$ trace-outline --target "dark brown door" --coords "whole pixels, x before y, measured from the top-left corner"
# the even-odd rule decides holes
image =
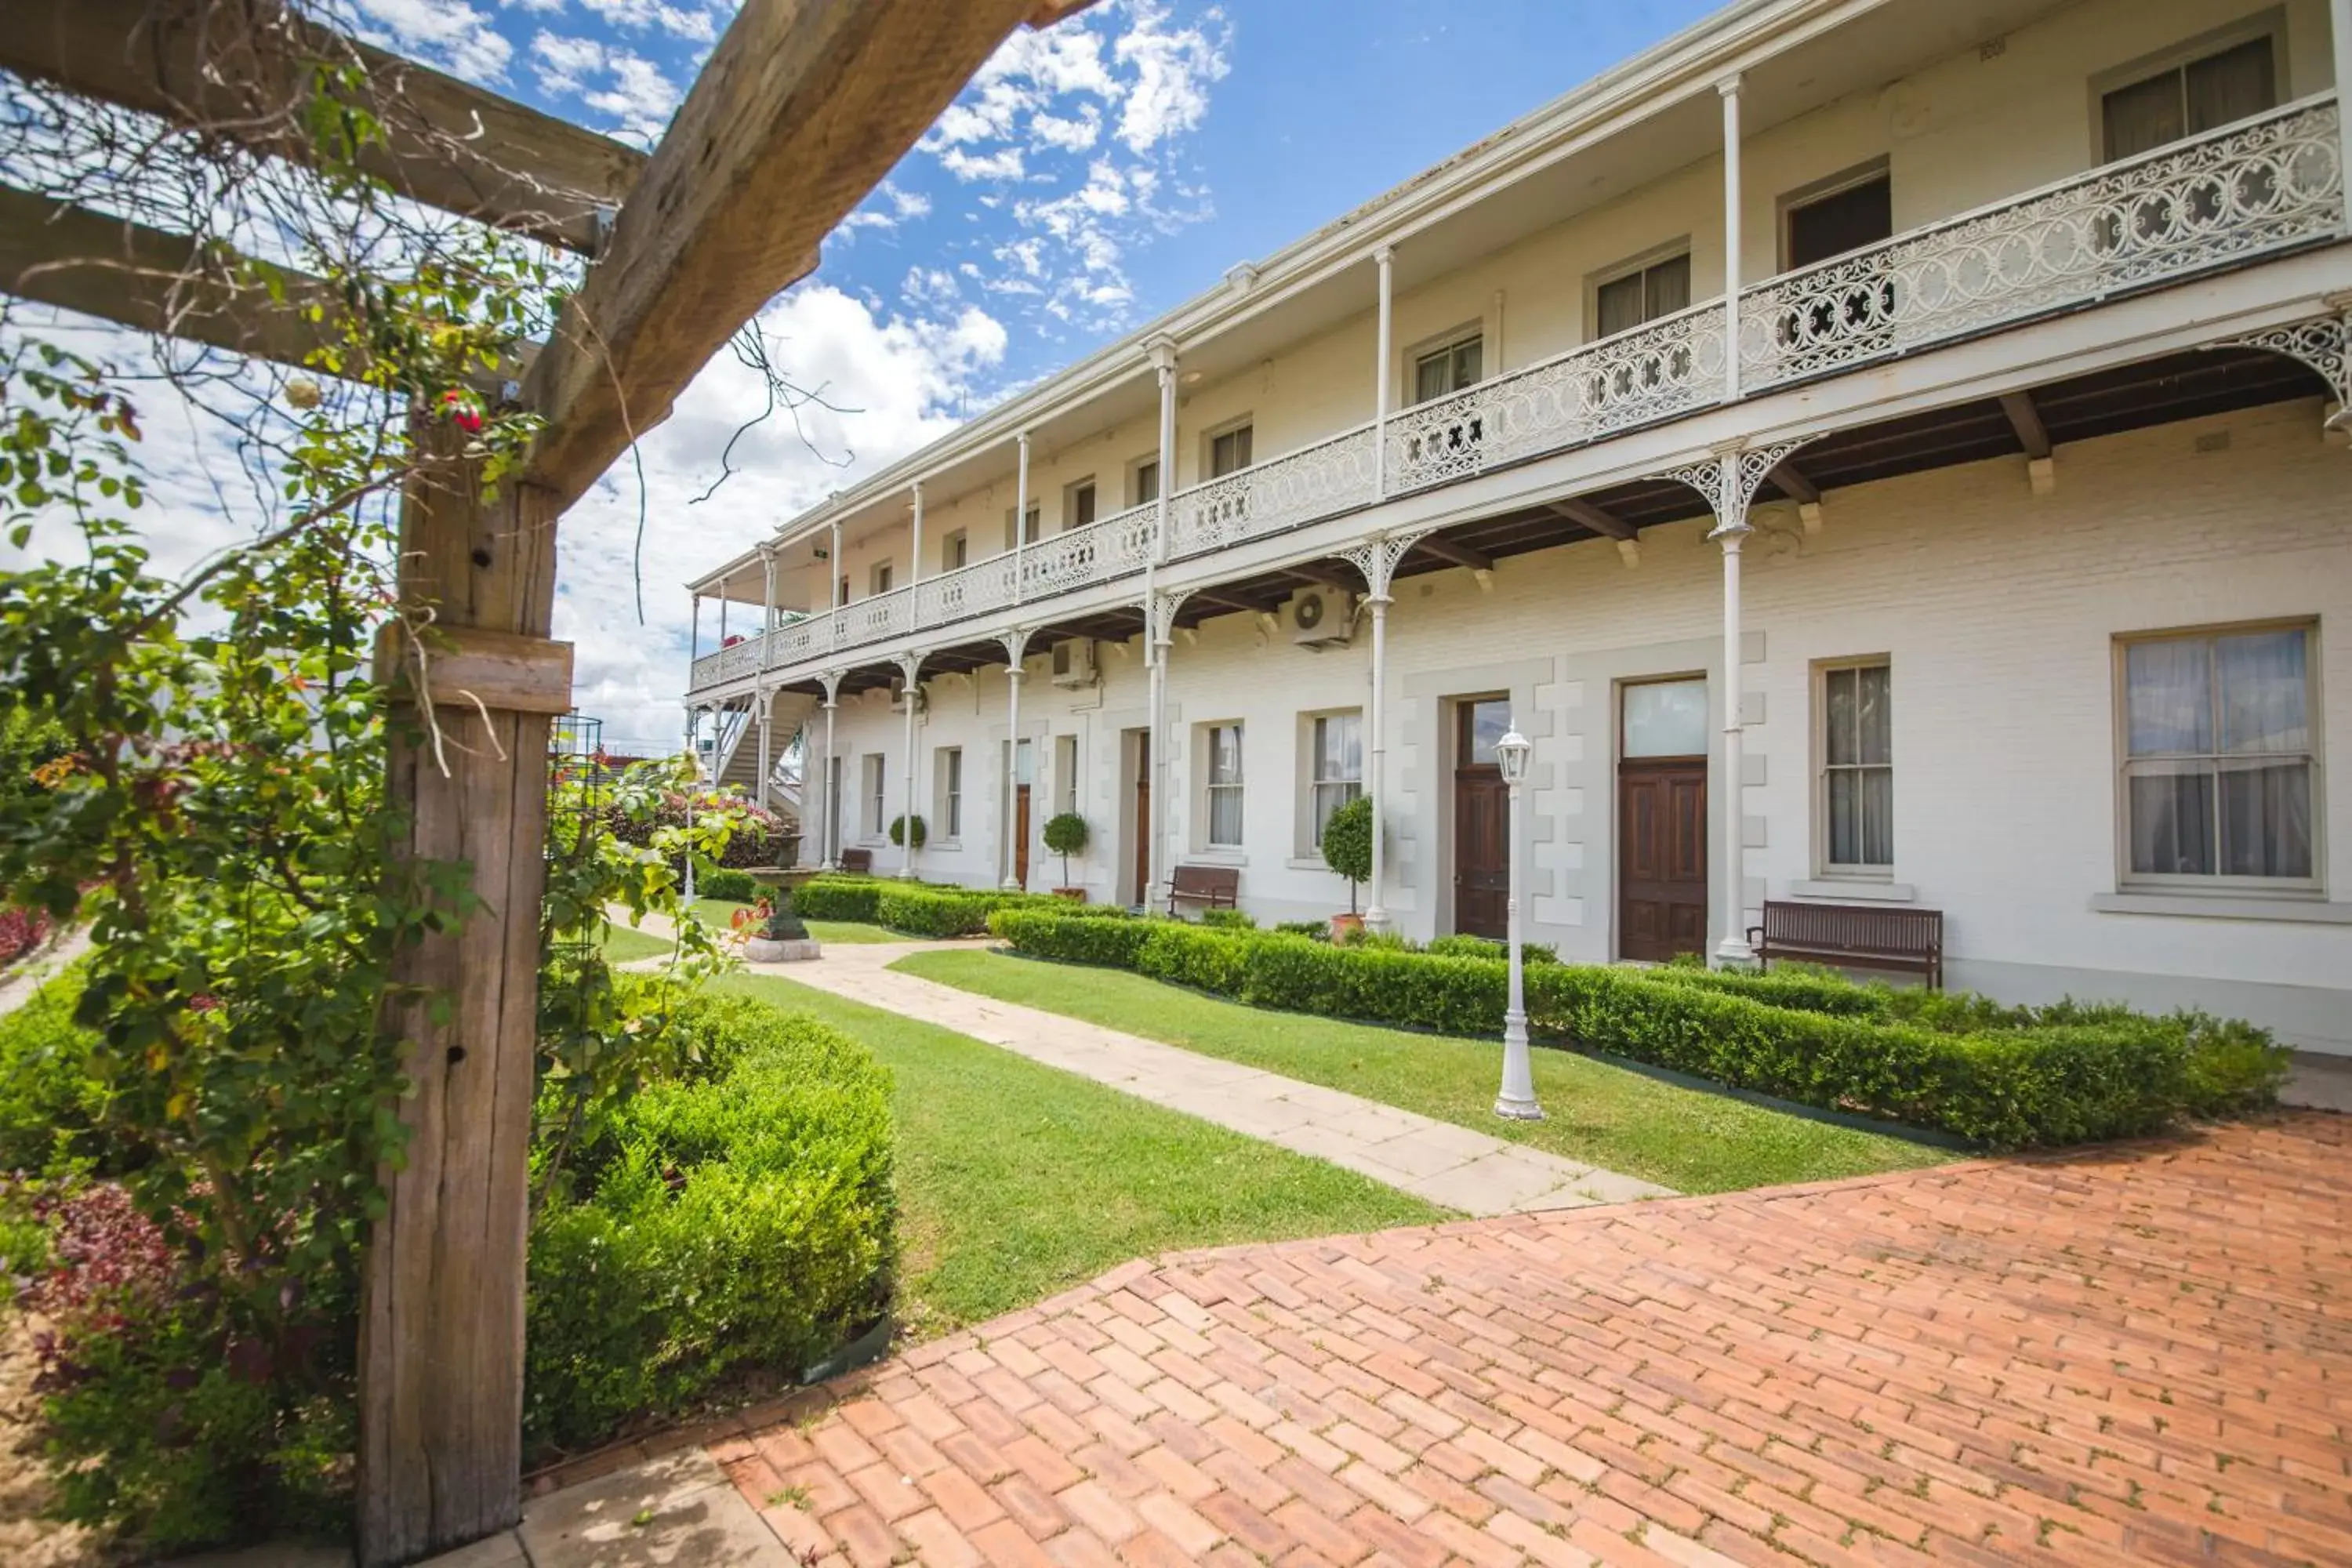
[[[1150,737],[1148,731],[1137,733],[1135,798],[1132,822],[1134,850],[1133,871],[1136,904],[1148,907],[1151,902],[1154,891],[1150,883],[1151,800]]]
[[[1030,858],[1032,785],[1022,784],[1016,785],[1014,818],[1014,877],[1017,883],[1024,890],[1028,887]]]
[[[1460,933],[1503,939],[1507,930],[1508,869],[1508,802],[1494,746],[1509,727],[1507,700],[1500,698],[1468,700],[1457,704],[1454,774],[1454,930]]]
[[[1705,952],[1707,924],[1706,764],[1702,758],[1685,761],[1628,760],[1620,765],[1620,957],[1661,962],[1682,952]]]

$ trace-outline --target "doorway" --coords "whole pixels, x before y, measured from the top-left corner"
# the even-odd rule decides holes
[[[1496,745],[1510,729],[1509,700],[1506,697],[1466,699],[1455,703],[1454,790],[1454,931],[1459,933],[1503,940],[1507,936],[1508,891],[1508,804]]]
[[[1149,731],[1133,731],[1134,749],[1133,796],[1130,824],[1134,905],[1148,908],[1153,896],[1150,882],[1151,768],[1150,738]]]
[[[1032,805],[1034,773],[1034,753],[1031,741],[1022,740],[1013,743],[1012,754],[1013,788],[1010,815],[1011,853],[1010,873],[1014,884],[1024,892],[1028,889],[1032,830]]]
[[[1620,687],[1618,795],[1618,956],[1628,960],[1664,962],[1681,953],[1705,953],[1708,917],[1706,774],[1708,712],[1706,682],[1703,678],[1641,682]]]

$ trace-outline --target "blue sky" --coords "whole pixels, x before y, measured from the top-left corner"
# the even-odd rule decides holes
[[[556,631],[577,641],[580,700],[617,742],[653,746],[677,735],[687,658],[688,578],[733,556],[824,495],[948,431],[961,419],[1215,283],[1233,263],[1265,256],[1704,15],[1703,0],[1491,0],[1438,7],[1418,0],[1103,0],[1048,31],[1016,33],[889,178],[825,245],[821,270],[776,300],[758,319],[775,363],[828,403],[759,426],[735,445],[733,479],[702,502],[729,440],[764,402],[761,385],[723,353],[678,402],[671,419],[566,516]],[[731,16],[735,0],[325,0],[336,15],[379,42],[580,123],[651,145]]]

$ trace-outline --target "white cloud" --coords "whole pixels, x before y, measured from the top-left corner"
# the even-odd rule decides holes
[[[1170,30],[1168,8],[1147,0],[1134,0],[1132,25],[1116,42],[1116,58],[1137,68],[1137,80],[1126,98],[1117,135],[1131,151],[1141,155],[1170,137],[1196,129],[1208,110],[1210,84],[1223,78],[1230,69],[1222,13],[1212,8],[1198,25]]]
[[[1006,147],[992,154],[979,156],[967,153],[960,147],[951,147],[940,157],[941,165],[958,179],[968,182],[986,180],[1019,180],[1024,173],[1024,154],[1019,147]]]
[[[631,135],[656,142],[682,99],[682,88],[658,66],[629,49],[587,37],[563,37],[542,30],[533,37],[530,50],[540,91],[551,99],[576,98],[583,106]]]
[[[1041,143],[1066,151],[1083,152],[1093,148],[1100,137],[1102,126],[1101,111],[1092,103],[1081,105],[1076,117],[1066,117],[1041,111],[1033,115],[1029,122],[1031,135]]]
[[[494,28],[489,18],[462,0],[355,0],[362,30],[372,40],[387,44],[401,53],[448,69],[459,76],[481,83],[501,82],[512,53],[512,44]]]

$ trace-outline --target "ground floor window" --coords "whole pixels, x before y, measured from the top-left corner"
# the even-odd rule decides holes
[[[1883,873],[1892,870],[1892,847],[1891,667],[1883,660],[1830,666],[1821,671],[1818,702],[1824,869],[1830,872]]]
[[[962,791],[962,752],[961,748],[944,748],[940,754],[939,802],[935,809],[940,823],[941,837],[951,842],[961,838]]]
[[[865,836],[870,838],[881,837],[886,830],[885,800],[885,757],[880,753],[868,753],[862,759],[866,818],[864,827]]]
[[[1207,844],[1213,847],[1241,847],[1243,841],[1244,800],[1243,796],[1242,727],[1236,723],[1208,726],[1205,731]]]
[[[1063,734],[1055,739],[1055,787],[1060,813],[1075,813],[1078,811],[1078,737],[1075,734]]]
[[[1333,813],[1362,793],[1363,762],[1362,720],[1360,710],[1318,716],[1313,723],[1311,795],[1312,844],[1319,849],[1325,827]]]
[[[2124,755],[2120,790],[2126,876],[2158,882],[2251,880],[2273,885],[2315,885],[2317,723],[2311,692],[2315,628],[2306,625],[2158,635],[2124,639],[2118,654]]]

